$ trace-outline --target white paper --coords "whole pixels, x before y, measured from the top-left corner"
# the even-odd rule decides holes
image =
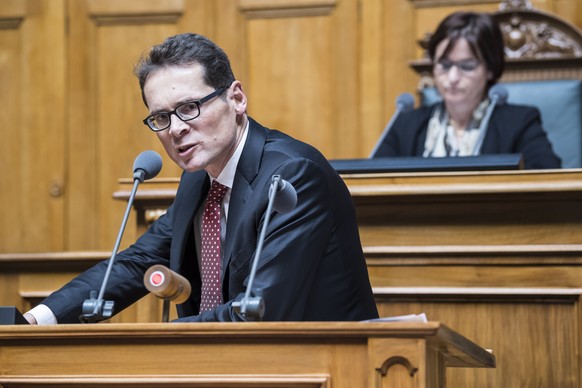
[[[421,322],[425,323],[428,322],[425,312],[418,314],[413,314],[397,316],[387,317],[381,317],[376,319],[366,320],[362,322]]]

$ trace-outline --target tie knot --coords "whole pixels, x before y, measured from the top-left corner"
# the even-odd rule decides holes
[[[225,186],[220,183],[216,180],[214,180],[209,191],[208,197],[207,201],[210,202],[221,203],[227,191],[228,187]]]

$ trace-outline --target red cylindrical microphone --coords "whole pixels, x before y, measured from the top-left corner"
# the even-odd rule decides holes
[[[154,265],[147,270],[144,276],[144,284],[149,291],[158,297],[166,300],[170,300],[177,304],[185,302],[191,294],[191,286],[189,281],[185,278],[177,273],[162,265]]]

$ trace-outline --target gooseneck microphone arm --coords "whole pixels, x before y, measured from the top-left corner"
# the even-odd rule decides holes
[[[385,127],[381,135],[374,148],[370,153],[369,158],[373,157],[381,146],[385,139],[395,122],[399,115],[403,112],[408,112],[414,108],[414,97],[409,93],[403,93],[399,95],[396,101],[396,110],[395,112]]]
[[[111,317],[114,310],[114,301],[107,301],[103,300],[105,291],[122,238],[129,216],[139,184],[145,180],[155,177],[161,169],[161,157],[153,151],[143,151],[136,159],[134,163],[134,182],[133,186],[122,222],[101,286],[98,296],[95,299],[96,291],[91,291],[90,298],[84,301],[82,309],[82,313],[79,318],[82,323],[94,323]]]
[[[499,105],[503,105],[507,102],[508,94],[507,88],[499,84],[495,84],[497,85],[492,86],[488,93],[488,96],[490,100],[490,103],[481,121],[479,129],[479,135],[474,145],[472,153],[474,155],[480,155],[482,145],[486,134],[490,119],[494,109]]]
[[[105,291],[115,258],[126,226],[137,189],[140,183],[139,179],[135,179],[123,220],[108,265],[97,299],[94,299],[94,291],[93,291],[90,299],[86,300],[83,305],[83,313],[80,318],[83,323],[93,323],[101,320],[110,318],[112,316],[114,305],[114,301],[104,301],[103,299]],[[88,313],[86,312],[86,308],[92,308],[92,312]]]
[[[253,283],[258,266],[258,262],[261,255],[267,229],[272,211],[275,210],[281,213],[287,212],[295,208],[297,201],[297,193],[290,183],[282,179],[280,175],[273,175],[268,195],[268,203],[264,221],[261,229],[251,268],[248,282],[244,297],[239,301],[234,301],[232,305],[237,313],[238,313],[246,320],[262,320],[265,309],[265,304],[262,296],[250,297]],[[277,202],[276,198],[278,193],[282,194]]]
[[[272,181],[269,190],[269,199],[264,222],[260,234],[251,269],[248,285],[246,289],[244,298],[242,299],[241,308],[241,315],[246,318],[248,316],[260,319],[261,320],[264,314],[264,303],[263,298],[259,296],[251,298],[250,295],[258,265],[259,258],[261,254],[268,224],[269,223],[277,188],[281,178],[278,174],[272,177]]]

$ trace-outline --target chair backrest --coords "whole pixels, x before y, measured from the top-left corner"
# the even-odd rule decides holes
[[[508,88],[508,103],[536,106],[541,112],[542,124],[547,133],[556,153],[560,156],[564,168],[582,168],[582,32],[576,27],[554,15],[533,9],[529,1],[504,1],[500,2],[500,10],[492,15],[501,27],[505,44],[506,64],[504,73],[500,83]],[[434,87],[432,76],[432,65],[426,52],[425,57],[419,60],[411,61],[410,66],[421,76],[418,89],[421,104],[430,104],[440,98]],[[425,47],[430,35],[420,45]]]
[[[528,81],[499,83],[508,89],[508,103],[535,106],[541,111],[542,124],[547,133],[554,150],[561,159],[563,168],[582,168],[582,80],[552,80],[550,81]],[[424,87],[421,93],[421,105],[429,105],[440,100],[440,96],[434,87]]]

